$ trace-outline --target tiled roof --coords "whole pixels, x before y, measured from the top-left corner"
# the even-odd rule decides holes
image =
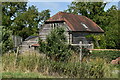
[[[53,16],[47,20],[46,19],[46,23],[53,23],[58,21],[62,21],[66,22],[66,24],[70,27],[71,31],[75,31],[90,32],[104,32],[97,24],[90,19],[84,16],[72,14],[71,13],[59,12]]]

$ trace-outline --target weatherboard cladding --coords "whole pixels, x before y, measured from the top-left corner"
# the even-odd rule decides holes
[[[72,31],[76,31],[87,32],[100,32],[100,33],[104,32],[97,24],[90,19],[84,16],[72,14],[71,13],[59,12],[58,13],[47,20],[46,19],[46,23],[49,23],[54,22],[52,23],[57,22],[64,22],[62,21],[66,22],[66,23]]]

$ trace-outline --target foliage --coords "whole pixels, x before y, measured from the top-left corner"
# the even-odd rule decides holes
[[[40,53],[46,53],[47,49],[46,51],[47,46],[45,41],[44,41],[40,38],[39,37],[39,42],[40,46],[39,49]]]
[[[53,29],[49,35],[47,35],[46,44],[41,42],[41,39],[39,43],[41,45],[40,48],[41,52],[42,51],[50,58],[57,61],[64,61],[68,60],[71,54],[71,50],[70,52],[68,44],[66,44],[66,36],[64,35],[64,31],[65,32],[63,28],[55,27],[57,28]]]
[[[115,48],[120,49],[120,45],[118,44],[120,44],[119,39],[120,41],[120,37],[117,36],[120,36],[120,34],[119,30],[120,26],[118,24],[118,14],[119,16],[118,11],[115,6],[112,6],[107,12],[107,18],[109,19],[108,24],[105,29],[106,33],[105,31],[105,37],[106,47],[109,48]],[[107,23],[107,22],[106,21],[106,23]]]
[[[2,11],[3,15],[2,16],[3,24],[1,25],[6,26],[6,28],[12,31],[12,35],[17,35],[23,37],[23,39],[24,39],[31,35],[37,35],[39,31],[38,32],[39,28],[39,24],[41,24],[47,19],[50,17],[50,10],[43,10],[42,12],[38,12],[38,10],[35,5],[34,7],[33,5],[27,8],[27,2],[4,2],[2,5]]]
[[[17,13],[24,13],[22,12],[26,11],[27,7],[27,3],[25,2],[3,2],[2,5],[2,22],[3,20],[2,25],[8,27],[9,29],[11,25],[14,21],[17,16]]]
[[[2,74],[2,78],[53,78],[50,76],[45,76],[39,73],[35,72],[27,72],[29,73],[20,72],[16,71],[18,72],[3,72]]]
[[[92,2],[72,2],[68,7],[68,9],[64,11],[67,12],[71,13],[85,16],[91,19],[99,25],[105,32],[105,34],[100,37],[102,37],[99,41],[99,43],[96,37],[95,39],[96,36],[93,36],[93,37],[95,40],[96,47],[101,48],[115,48],[119,49],[120,47],[120,41],[119,43],[120,37],[117,36],[120,36],[120,34],[118,30],[119,30],[118,19],[118,11],[120,10],[117,10],[117,7],[113,5],[111,8],[106,11],[104,10],[106,6],[107,3],[99,2],[94,2],[96,3]]]
[[[1,34],[2,38],[1,36],[0,46],[2,47],[2,53],[4,53],[12,49],[13,49],[13,45],[12,34],[10,30],[5,29],[5,27],[1,26],[0,25],[2,36]]]
[[[107,60],[107,62],[109,62],[119,57],[120,57],[120,53],[119,55],[120,51],[113,51],[109,50],[111,51],[108,50],[106,51],[92,51],[91,56],[91,58],[95,58],[98,57],[103,58]]]
[[[13,25],[13,29],[11,29],[15,32],[12,34],[15,34],[23,37],[24,39],[29,36],[35,34],[37,35],[39,31],[38,32],[39,28],[40,27],[38,27],[40,22],[42,22],[49,18],[50,15],[49,14],[50,11],[49,10],[45,10],[41,12],[38,12],[38,8],[37,10],[35,6],[32,6],[28,8],[28,10],[21,14],[21,12],[18,16],[17,18],[16,16],[16,20],[15,20]],[[17,30],[19,31],[16,31]]]
[[[38,35],[39,29],[39,24],[41,24],[47,19],[50,17],[50,10],[43,10],[42,12],[38,12],[38,10],[35,6],[31,6],[27,8],[27,2],[3,2],[2,5],[2,25],[6,27],[3,28],[3,33],[2,42],[0,43],[3,50],[3,53],[7,51],[8,51],[13,48],[12,34],[13,35],[17,35],[23,38],[23,40],[29,36],[34,35]],[[2,46],[3,44],[3,48]]]
[[[90,59],[90,62],[86,63],[84,61],[81,65],[79,62],[58,62],[48,59],[45,58],[40,55],[42,54],[37,54],[31,53],[27,55],[25,54],[20,54],[17,59],[16,66],[15,63],[16,58],[15,54],[11,53],[13,54],[4,54],[2,59],[3,63],[3,68],[4,72],[8,71],[15,72],[19,71],[22,72],[33,72],[35,71],[49,75],[55,75],[55,74],[60,76],[62,77],[71,78],[116,78],[119,76],[115,77],[114,77],[112,71],[116,68],[112,66],[111,66],[107,63],[106,62],[104,59],[100,58]],[[117,74],[116,72],[116,74],[114,73],[116,76]]]
[[[103,34],[96,34],[98,35],[94,34],[89,35],[85,36],[88,38],[92,38],[94,43],[94,48],[97,49],[101,49],[99,48],[105,49],[106,48],[105,35]]]

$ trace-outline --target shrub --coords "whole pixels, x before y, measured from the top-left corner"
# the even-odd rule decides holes
[[[67,61],[69,58],[71,54],[71,50],[69,48],[68,44],[66,44],[66,37],[64,33],[65,32],[63,28],[55,27],[57,28],[53,29],[49,35],[47,35],[46,43],[44,43],[40,40],[39,42],[41,46],[40,47],[40,51],[41,51],[47,55],[50,59],[57,61]]]
[[[0,36],[1,34],[0,41],[0,48],[2,48],[2,53],[8,52],[8,51],[13,49],[13,44],[12,35],[12,31],[5,28],[6,27],[0,26],[0,33],[1,31]]]
[[[119,57],[120,57],[120,51],[92,51],[91,55],[92,53],[91,58],[101,57],[100,58],[108,59],[107,60],[107,62],[109,62]]]
[[[101,58],[90,59],[90,62],[86,63],[84,61],[81,65],[80,62],[60,62],[44,58],[39,55],[41,54],[35,55],[36,54],[25,55],[21,54],[18,56],[16,65],[14,65],[14,64],[16,57],[14,54],[4,54],[2,59],[3,63],[3,70],[6,71],[20,71],[24,72],[28,71],[30,72],[34,72],[35,70],[42,73],[50,75],[57,74],[63,77],[74,78],[109,78],[113,77],[113,75],[112,71],[113,71],[115,67],[113,65],[113,67],[109,65],[106,61]]]

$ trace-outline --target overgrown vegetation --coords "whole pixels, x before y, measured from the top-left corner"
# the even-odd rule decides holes
[[[7,51],[8,51],[13,48],[12,41],[10,37],[8,38],[9,35],[16,35],[23,37],[23,39],[24,39],[31,35],[38,35],[39,30],[38,26],[39,24],[43,24],[45,20],[47,20],[50,16],[50,10],[44,10],[40,12],[37,11],[39,10],[35,7],[37,6],[29,6],[27,9],[27,2],[15,2],[17,3],[11,2],[6,2],[2,3],[2,26],[5,26],[3,32],[4,34],[4,30],[7,34],[8,33],[10,34],[8,35],[2,36],[8,39],[2,39],[3,45],[3,53]],[[68,9],[64,11],[66,12],[81,15],[85,16],[91,19],[99,25],[105,32],[105,34],[96,37],[96,35],[92,36],[94,38],[95,44],[95,48],[110,48],[119,49],[120,47],[120,37],[117,36],[120,36],[119,29],[119,23],[118,23],[120,19],[118,18],[120,10],[118,10],[116,6],[113,6],[106,11],[104,10],[106,6],[107,3],[97,2],[96,3],[90,2],[72,2],[68,7]]]
[[[112,71],[117,70],[118,70],[117,68],[107,63],[106,62],[104,59],[100,58],[90,59],[90,62],[86,63],[87,62],[83,62],[81,65],[79,62],[60,62],[49,59],[47,59],[40,54],[31,53],[21,54],[17,57],[17,62],[16,59],[16,54],[12,53],[10,54],[4,54],[2,59],[3,63],[3,72],[19,72],[17,71],[22,72],[28,73],[30,72],[34,72],[41,73],[45,75],[53,76],[53,75],[57,77],[74,78],[118,78],[118,73],[115,73]]]
[[[120,51],[113,51],[109,50],[111,51],[107,50],[109,51],[92,51],[92,53],[90,57],[93,58],[94,58],[98,57],[103,58],[107,60],[107,62],[109,62],[119,57],[120,57]]]
[[[11,77],[17,78],[22,76],[23,77],[27,77],[22,74],[26,75],[25,73],[33,72],[37,73],[41,73],[45,75],[53,75],[57,77],[72,78],[118,78],[118,73],[114,72],[120,67],[113,65],[109,64],[111,60],[120,57],[119,52],[120,51],[93,51],[91,56],[88,61],[84,60],[83,61],[80,65],[80,62],[73,60],[74,56],[74,53],[78,53],[76,52],[72,51],[70,47],[66,42],[66,38],[64,34],[64,29],[60,28],[56,28],[47,36],[46,43],[41,40],[39,41],[41,54],[32,53],[28,53],[20,54],[16,57],[16,53],[3,54],[2,56],[3,68],[3,77],[6,77],[7,74],[9,79],[9,74],[13,76]],[[38,24],[43,22],[50,17],[49,10],[45,10],[41,12],[38,12],[38,10],[35,6],[31,6],[27,8],[27,3],[23,3],[17,2],[18,3],[4,2],[2,6],[3,13],[2,20],[3,18],[3,22],[2,24],[6,27],[2,28],[3,30],[3,35],[1,41],[2,44],[3,42],[3,51],[4,53],[9,50],[13,48],[12,40],[11,39],[11,35],[18,35],[24,38],[24,39],[29,36],[32,35],[37,35],[38,31]],[[97,23],[101,28],[105,30],[105,35],[99,36],[93,35],[92,37],[94,38],[95,42],[97,48],[120,48],[119,35],[120,35],[118,29],[117,21],[116,21],[118,14],[117,15],[117,10],[115,6],[111,7],[108,11],[105,12],[104,9],[106,5],[106,3],[79,3],[73,2],[69,7],[69,8],[66,12],[83,15],[91,19]],[[40,76],[31,74],[27,76],[29,77],[36,78],[40,78]],[[10,72],[17,72],[18,70],[18,73],[13,74]],[[2,46],[2,45],[0,45],[1,48]]]
[[[14,72],[3,72],[2,74],[2,78],[53,78],[49,76],[43,76],[42,74],[35,72],[37,73],[33,72],[26,73],[22,72],[16,72],[18,71]]]
[[[11,31],[7,29],[3,26],[0,26],[1,30],[0,33],[1,31],[1,38],[0,43],[0,47],[2,51],[0,52],[4,53],[12,49],[13,49],[13,44],[12,35]]]
[[[71,55],[71,50],[69,49],[69,45],[67,43],[66,37],[64,33],[65,32],[63,28],[59,27],[55,27],[57,28],[53,29],[49,35],[47,35],[47,38],[45,42],[44,43],[41,39],[39,42],[39,43],[41,46],[40,47],[40,51],[44,53],[51,59],[57,61],[65,61],[69,60],[69,59]]]

